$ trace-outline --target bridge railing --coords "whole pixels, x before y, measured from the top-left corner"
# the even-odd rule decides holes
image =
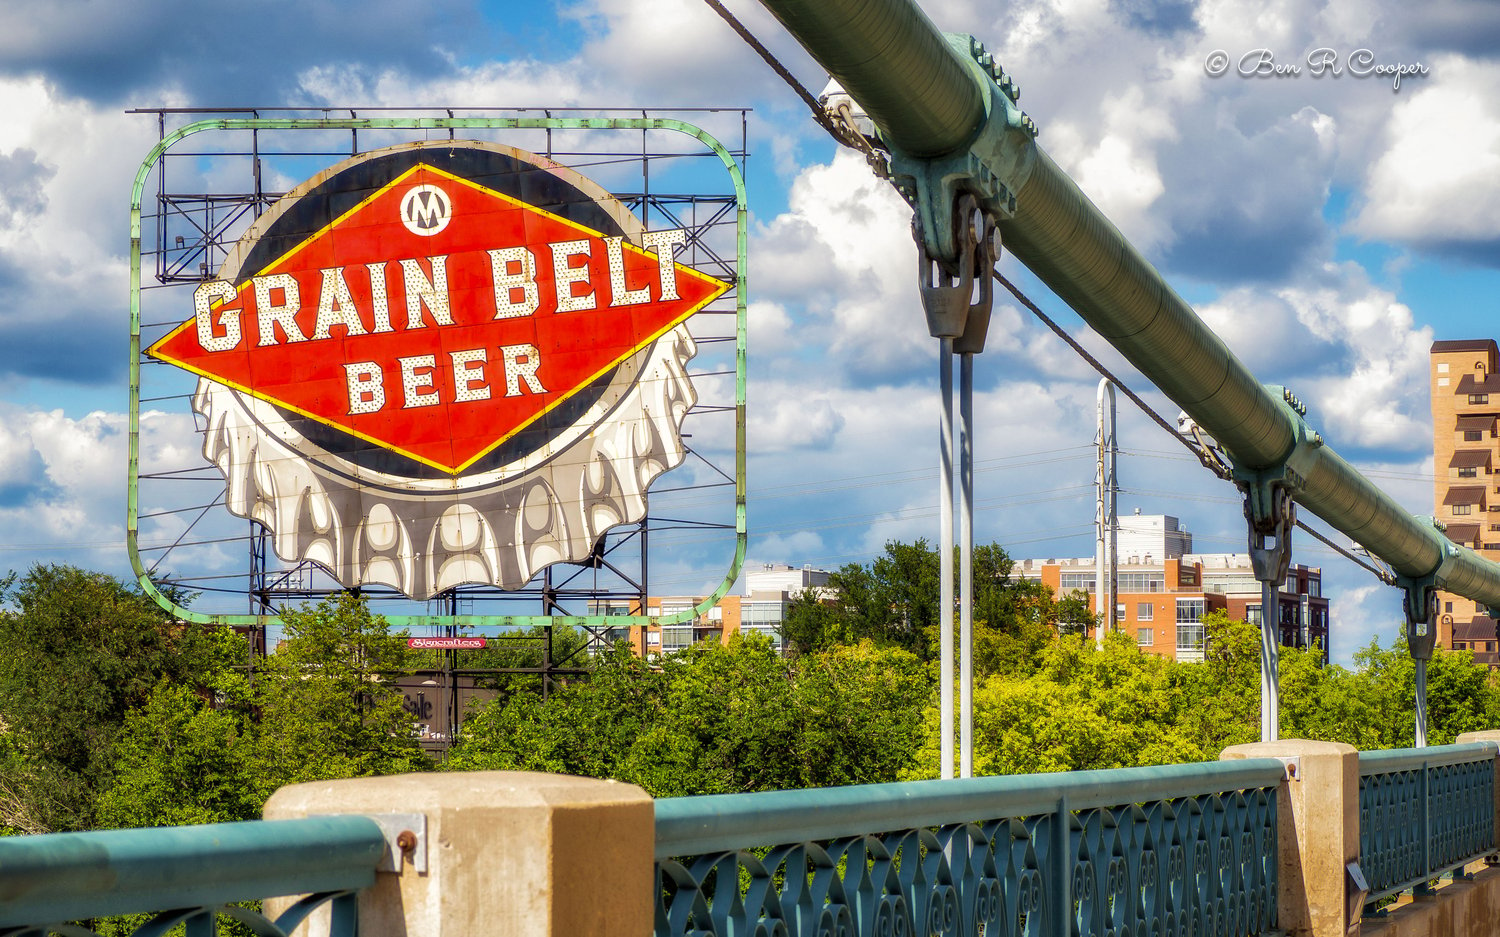
[[[1217,763],[667,799],[656,801],[656,936],[698,935],[983,934],[1261,934],[1275,929],[1278,867],[1277,791],[1286,767],[1274,758]]]
[[[1497,747],[1493,741],[1422,748],[1361,752],[1359,756],[1359,794],[1360,866],[1368,882],[1370,903],[1413,887],[1422,891],[1430,880],[1496,852],[1495,764]]]
[[[1496,817],[1498,733],[1478,733],[1459,746],[1361,754],[1345,744],[1289,740],[1232,747],[1217,763],[656,800],[620,782],[510,772],[444,773],[335,781],[284,787],[265,805],[266,822],[0,838],[0,935],[82,934],[112,915],[149,915],[136,937],[176,932],[211,937],[218,919],[233,918],[263,937],[360,933],[364,935],[561,934],[687,936],[837,937],[1006,934],[1012,937],[1197,934],[1236,937],[1275,933],[1346,937],[1360,923],[1363,867],[1376,899],[1497,851],[1500,835]],[[1500,876],[1492,873],[1396,912],[1384,925],[1390,933],[1445,933],[1500,900]],[[1428,925],[1390,924],[1407,911],[1430,916]],[[233,905],[265,898],[259,914]]]
[[[140,937],[165,934],[182,923],[188,935],[213,935],[220,916],[239,921],[258,935],[288,934],[313,912],[330,907],[330,937],[355,937],[357,892],[373,885],[387,845],[377,822],[364,816],[327,816],[302,819],[0,838],[0,935],[90,934],[96,920],[119,915],[149,915],[133,932]],[[300,896],[274,920],[239,904],[277,896]]]

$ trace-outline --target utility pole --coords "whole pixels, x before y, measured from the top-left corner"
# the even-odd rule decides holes
[[[1101,618],[1096,635],[1096,646],[1102,649],[1105,634],[1116,629],[1118,574],[1117,535],[1118,528],[1116,463],[1117,453],[1115,391],[1108,378],[1100,380],[1097,391],[1096,475],[1096,610]]]

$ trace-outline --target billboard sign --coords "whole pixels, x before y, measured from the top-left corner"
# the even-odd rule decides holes
[[[684,322],[730,287],[676,260],[688,239],[684,230],[649,230],[601,186],[546,158],[491,143],[445,141],[397,146],[348,159],[296,187],[251,225],[217,272],[194,290],[192,312],[146,354],[200,376],[192,406],[205,420],[204,455],[225,474],[229,510],[265,525],[282,560],[320,562],[346,587],[382,584],[421,599],[465,582],[518,588],[549,563],[585,559],[608,529],[643,518],[649,484],[684,458],[679,424],[696,399],[685,365],[697,350]]]

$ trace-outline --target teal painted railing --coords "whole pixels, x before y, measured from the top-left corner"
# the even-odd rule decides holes
[[[1256,759],[1202,764],[665,799],[656,801],[656,937],[763,935],[767,937],[891,937],[933,934],[1021,937],[1186,934],[1251,936],[1276,929],[1277,825],[1276,790],[1286,771],[1278,759]]]
[[[254,933],[271,937],[287,934],[320,906],[331,904],[330,937],[353,937],[356,933],[356,893],[372,884],[387,847],[381,829],[372,819],[360,816],[328,816],[304,819],[0,838],[0,935],[15,937],[50,934],[87,935],[94,932],[65,922],[86,922],[117,915],[153,915],[133,932],[138,937],[156,937],[183,923],[188,937],[212,937],[219,915],[242,922]],[[259,913],[230,904],[290,895],[306,895],[272,922]]]
[[[1359,755],[1360,864],[1369,885],[1369,903],[1414,887],[1421,888],[1432,879],[1496,852],[1494,791],[1496,744],[1489,742],[1421,748],[1364,752]]]

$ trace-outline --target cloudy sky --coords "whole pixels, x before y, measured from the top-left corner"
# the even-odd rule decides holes
[[[65,561],[126,575],[123,541],[129,188],[158,131],[154,119],[125,111],[162,105],[750,107],[751,560],[833,567],[870,558],[889,539],[935,538],[935,348],[922,323],[906,209],[855,155],[837,152],[787,89],[699,0],[575,0],[548,2],[270,0],[204,9],[185,0],[13,0],[0,11],[0,570]],[[1018,80],[1045,147],[1264,381],[1293,386],[1329,442],[1418,514],[1433,510],[1426,353],[1432,340],[1494,336],[1492,297],[1500,286],[1500,7],[1478,0],[1367,3],[1098,0],[926,1],[940,28],[977,34]],[[977,364],[978,536],[1024,558],[1091,553],[1095,374],[1023,310],[998,300],[988,348]],[[1243,551],[1243,524],[1233,490],[1208,476],[1154,426],[1122,408],[1121,511],[1179,514],[1202,552]],[[1302,537],[1296,559],[1323,568],[1334,609],[1333,656],[1343,661],[1377,632],[1388,641],[1400,614],[1395,591]],[[145,455],[151,464],[191,466],[198,454],[185,404],[147,413]],[[816,92],[826,77],[753,0],[731,0],[730,7]],[[682,549],[656,567],[656,592],[691,592],[717,580],[724,558]],[[1045,291],[1022,275],[1035,297],[1143,392],[1151,389]],[[1423,64],[1425,75],[1355,77],[1347,66],[1359,49],[1370,65]],[[1327,48],[1344,73],[1313,75],[1307,58]],[[1259,60],[1301,66],[1300,74],[1244,76]],[[1222,75],[1207,65],[1218,51],[1229,65]]]

